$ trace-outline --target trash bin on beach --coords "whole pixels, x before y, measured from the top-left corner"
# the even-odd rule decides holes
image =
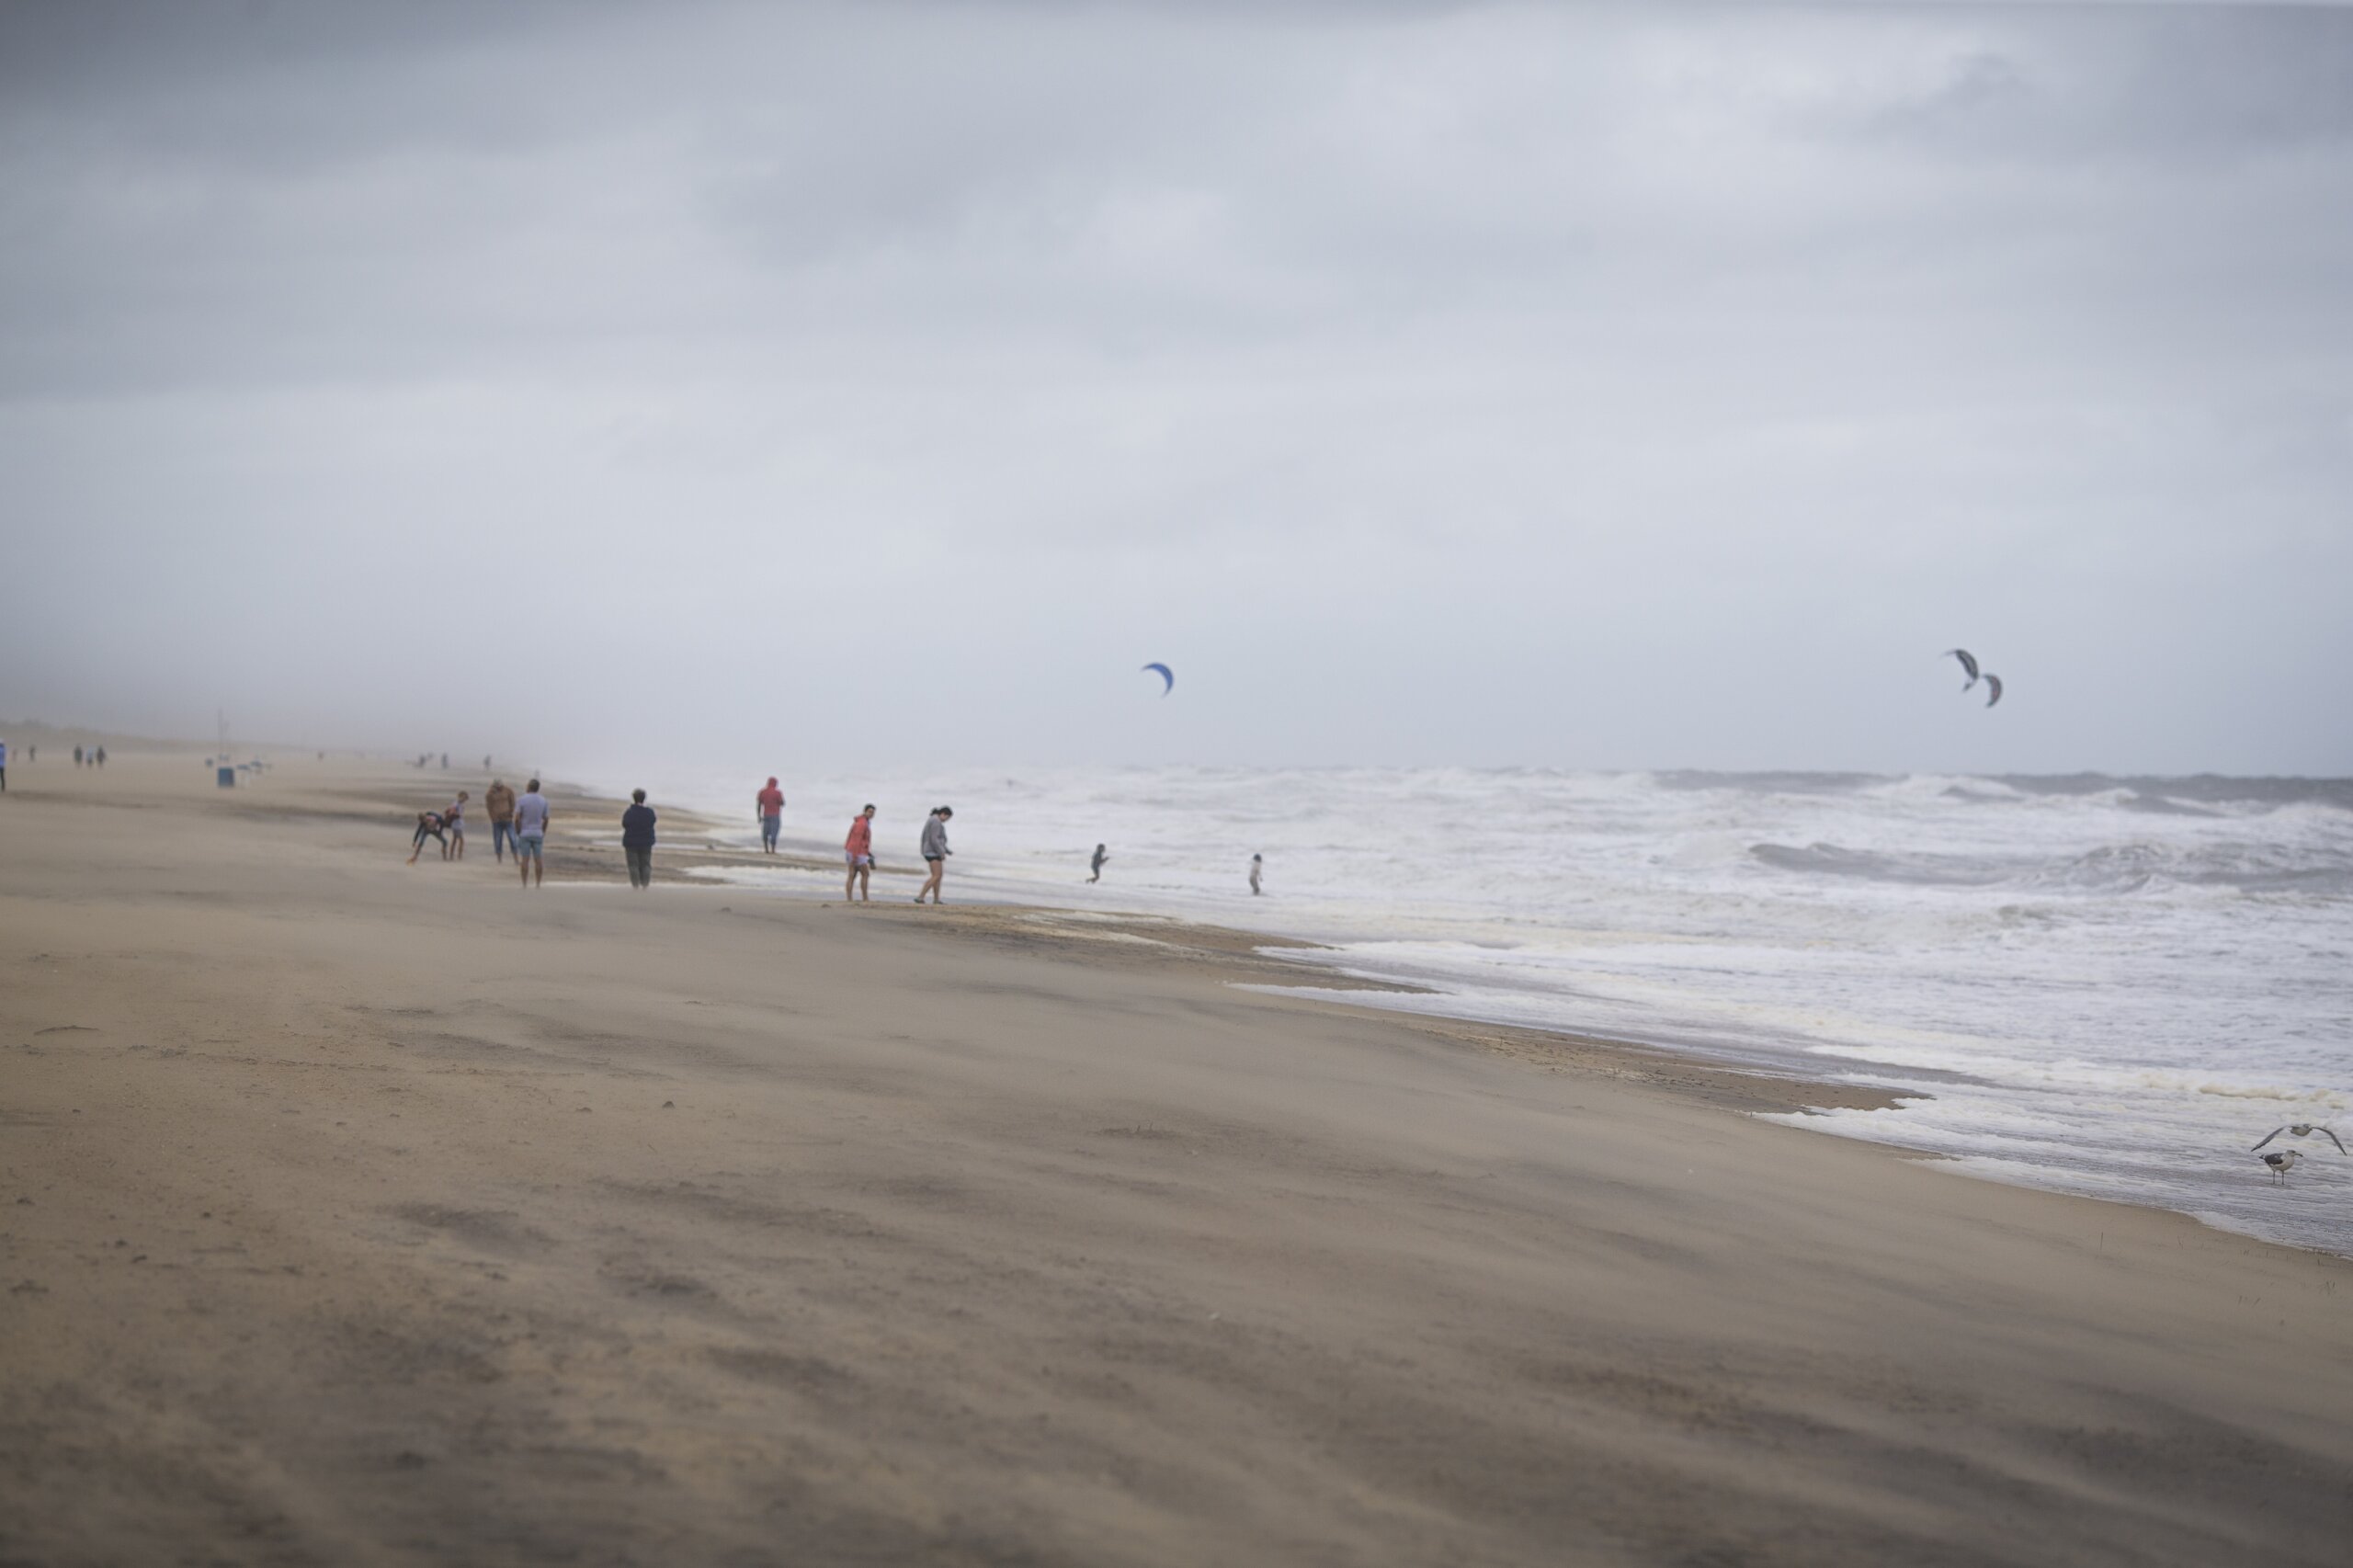
[[[217,768],[217,785],[222,788],[233,788],[235,783],[235,768],[231,766],[222,766]]]

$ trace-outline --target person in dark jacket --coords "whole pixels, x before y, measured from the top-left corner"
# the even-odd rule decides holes
[[[419,812],[417,824],[413,840],[412,853],[406,863],[414,865],[421,853],[424,843],[429,835],[441,845],[443,858],[448,859],[449,852],[449,841],[444,832],[444,821],[439,812]]]
[[[632,791],[632,803],[622,814],[622,844],[632,888],[650,887],[652,877],[652,854],[655,842],[656,813],[645,804],[646,790],[639,789]]]

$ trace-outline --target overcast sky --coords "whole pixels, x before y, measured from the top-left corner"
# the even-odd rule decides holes
[[[220,706],[245,736],[612,762],[661,754],[839,774],[867,759],[2353,773],[2353,11],[2318,7],[875,4],[847,6],[0,6],[0,713],[205,736]],[[2010,684],[1989,714],[1935,655],[1960,642]],[[1143,661],[1178,672],[1164,702]]]

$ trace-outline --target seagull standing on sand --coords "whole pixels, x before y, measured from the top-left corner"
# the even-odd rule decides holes
[[[2298,1151],[2290,1149],[2260,1154],[2259,1158],[2270,1169],[2278,1184],[2284,1186],[2287,1174],[2302,1156]]]
[[[2276,1129],[2252,1148],[2258,1152],[2284,1132],[2293,1138],[2305,1138],[2316,1133],[2325,1136],[2338,1148],[2341,1154],[2347,1153],[2344,1144],[2332,1129],[2319,1124],[2302,1123],[2284,1125]]]

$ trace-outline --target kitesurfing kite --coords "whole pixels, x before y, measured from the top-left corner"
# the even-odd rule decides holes
[[[1963,688],[1965,692],[1974,687],[1980,678],[1979,665],[1974,656],[1966,649],[1949,650],[1945,655],[1957,658],[1969,678]]]
[[[1988,700],[1985,706],[1989,709],[1998,703],[2003,694],[2003,684],[1999,676],[1989,673],[1984,677],[1990,688]]]
[[[1158,674],[1164,681],[1164,698],[1173,691],[1174,677],[1171,669],[1163,663],[1150,663],[1141,667],[1142,672]]]

